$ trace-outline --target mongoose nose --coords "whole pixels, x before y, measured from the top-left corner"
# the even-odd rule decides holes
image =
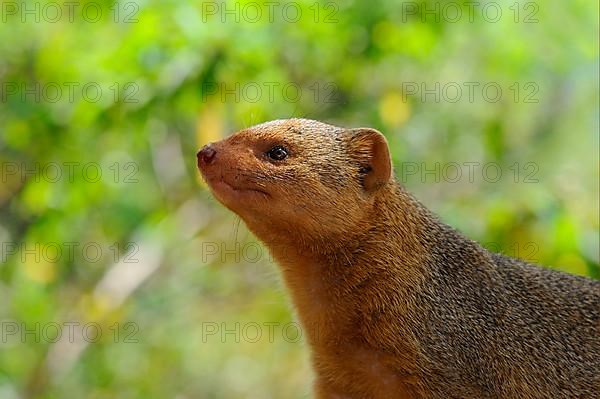
[[[216,154],[216,150],[210,145],[212,144],[206,144],[197,154],[198,162],[201,163],[206,164],[210,164],[213,160]]]

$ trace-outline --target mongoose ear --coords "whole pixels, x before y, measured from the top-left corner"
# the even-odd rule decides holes
[[[392,168],[391,159],[386,138],[379,131],[369,128],[357,128],[351,130],[350,150],[360,163],[362,168],[358,171],[363,175],[363,183],[364,189],[368,192],[374,192],[390,180],[392,173]]]

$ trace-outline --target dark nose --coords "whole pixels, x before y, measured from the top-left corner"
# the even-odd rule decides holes
[[[198,162],[201,163],[206,164],[210,164],[213,160],[214,159],[216,154],[216,150],[213,148],[211,144],[206,144],[197,154]]]

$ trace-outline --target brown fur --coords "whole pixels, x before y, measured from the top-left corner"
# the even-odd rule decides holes
[[[600,282],[545,269],[518,260],[491,253],[441,222],[393,180],[387,144],[381,134],[371,129],[345,129],[310,120],[292,119],[269,122],[247,129],[211,146],[215,158],[205,161],[199,152],[199,167],[217,199],[243,219],[251,231],[269,247],[279,265],[311,348],[316,377],[315,395],[320,398],[600,398]],[[289,156],[283,161],[271,161],[264,153],[277,144],[289,149]]]

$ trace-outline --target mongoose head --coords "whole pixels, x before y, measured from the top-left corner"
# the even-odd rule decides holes
[[[197,154],[198,167],[214,195],[221,203],[241,217],[253,232],[263,239],[272,239],[284,235],[305,241],[312,239],[329,240],[340,234],[349,238],[364,219],[372,216],[373,205],[379,193],[392,179],[392,167],[386,139],[376,130],[367,128],[347,129],[312,120],[298,119],[287,119],[268,122],[242,130],[221,141],[204,146]]]

